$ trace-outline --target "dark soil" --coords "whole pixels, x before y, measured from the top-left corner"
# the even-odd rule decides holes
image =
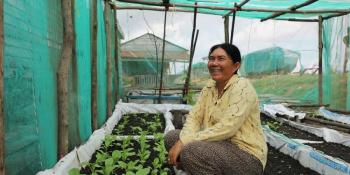
[[[324,141],[323,143],[309,143],[305,144],[311,146],[317,150],[322,152],[327,155],[337,158],[341,159],[347,162],[350,162],[350,147],[335,143],[329,143]],[[302,139],[314,141],[323,141],[323,138],[319,137],[315,135],[292,127],[287,124],[279,123],[278,122],[278,128],[275,130],[280,133],[281,133],[290,138],[297,139]],[[261,114],[261,119],[264,124],[265,121],[265,123],[269,122],[270,123],[275,122],[277,121],[269,117],[264,114]]]
[[[118,122],[117,126],[113,129],[112,134],[115,135],[141,135],[141,131],[145,132],[147,134],[152,135],[158,133],[164,133],[165,127],[165,119],[163,115],[163,114],[140,113],[139,113],[132,113],[128,114],[124,114],[120,121]]]
[[[268,145],[268,157],[266,166],[264,171],[264,175],[274,175],[278,174],[285,175],[316,175],[320,173],[318,173],[308,168],[303,167],[299,162],[291,157],[280,152],[274,148]]]

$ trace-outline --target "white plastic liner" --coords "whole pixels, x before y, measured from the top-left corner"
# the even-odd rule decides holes
[[[277,117],[276,115],[277,113],[283,115],[287,116],[289,118],[293,118],[297,117],[297,119],[303,119],[306,115],[306,113],[298,112],[296,112],[286,107],[281,104],[264,104],[263,107],[263,111],[275,117]]]
[[[342,145],[350,147],[350,136],[342,134],[342,133],[332,129],[326,128],[325,127],[319,128],[311,126],[301,124],[296,122],[283,119],[285,123],[289,124],[291,126],[310,133],[317,135],[318,137],[322,137],[326,142],[330,142],[335,143],[342,144]]]
[[[122,117],[123,114],[130,113],[163,113],[165,118],[166,124],[165,133],[175,128],[172,123],[173,115],[168,111],[173,110],[191,110],[191,105],[175,104],[145,104],[123,103],[120,101],[115,107],[113,114],[101,128],[93,132],[88,141],[84,144],[73,150],[65,156],[59,160],[53,168],[38,172],[37,175],[51,175],[55,174],[60,175],[67,175],[70,169],[75,168],[79,168],[81,163],[85,162],[90,160],[93,153],[100,147],[105,136],[111,133],[114,127]],[[148,138],[152,138],[150,135]]]
[[[330,142],[335,143],[342,144],[342,145],[350,147],[350,136],[342,133],[335,130],[324,127],[315,127],[292,121],[277,117],[276,116],[271,114],[271,110],[269,109],[271,108],[265,108],[269,110],[270,110],[270,111],[261,111],[270,117],[274,118],[295,128],[311,133],[323,138],[326,142]]]
[[[350,125],[350,115],[347,115],[335,113],[327,110],[323,107],[320,107],[318,111],[320,115],[327,119]]]
[[[270,145],[278,150],[283,153],[290,156],[299,161],[300,164],[313,170],[321,174],[328,175],[350,175],[350,164],[344,161],[337,159],[314,150],[312,147],[302,144],[295,140],[290,139],[281,134],[277,133],[273,131],[266,125],[264,125],[263,128],[267,141]]]

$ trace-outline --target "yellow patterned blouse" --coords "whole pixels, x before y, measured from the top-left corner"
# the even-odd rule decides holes
[[[180,140],[185,144],[194,141],[219,141],[228,139],[232,142],[236,144],[242,149],[255,156],[262,162],[263,167],[265,167],[267,159],[267,147],[261,126],[259,106],[258,98],[253,87],[247,79],[234,75],[230,79],[226,85],[223,94],[221,98],[218,98],[218,91],[215,85],[215,81],[211,80],[206,87],[203,88],[198,100],[196,104],[189,114],[180,135]]]

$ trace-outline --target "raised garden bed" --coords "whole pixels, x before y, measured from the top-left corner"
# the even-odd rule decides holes
[[[285,175],[292,175],[290,174],[297,175],[317,175],[318,173],[308,168],[303,167],[299,162],[291,157],[280,152],[274,148],[268,145],[268,157],[266,166],[264,171],[264,175],[274,175],[278,174]]]
[[[331,120],[326,118],[321,115],[318,114],[319,107],[290,107],[295,111],[297,111],[306,113],[306,117],[300,121],[300,122],[308,124],[311,124],[316,126],[325,127],[332,129],[337,130],[341,132],[350,133],[350,125],[336,121]],[[283,115],[279,117],[284,117]]]
[[[165,121],[162,114],[132,113],[134,114],[125,114],[113,130],[112,135],[107,135],[104,140],[101,146],[92,156],[89,162],[83,163],[81,169],[72,169],[70,172],[71,175],[80,174],[107,175],[112,174],[140,175],[151,174],[161,175],[170,174],[175,174],[172,166],[167,164],[167,152],[164,145],[164,135]]]
[[[341,159],[347,162],[350,162],[350,147],[335,143],[329,143],[324,141],[323,138],[317,136],[308,132],[297,129],[286,124],[281,123],[269,117],[264,114],[261,114],[261,118],[262,122],[268,125],[271,129],[284,135],[292,139],[300,139],[314,141],[323,141],[323,143],[304,143],[305,145],[309,145],[317,150],[322,152],[327,155],[337,158]]]
[[[141,135],[143,132],[147,135],[152,135],[156,133],[164,133],[165,125],[165,120],[163,114],[155,113],[157,114],[143,113],[132,113],[128,114],[124,114],[122,118],[120,120],[115,128],[113,129],[112,134],[115,135]]]

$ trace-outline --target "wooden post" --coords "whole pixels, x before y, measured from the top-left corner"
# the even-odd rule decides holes
[[[161,97],[163,85],[163,74],[164,70],[163,72],[164,64],[165,44],[166,30],[167,14],[168,11],[166,10],[164,15],[164,19],[163,34],[163,41],[162,52],[161,69],[160,86],[159,91],[158,102],[160,105],[161,101]]]
[[[105,0],[104,3],[104,18],[105,24],[106,42],[106,48],[107,62],[106,60],[107,68],[106,72],[107,76],[107,114],[109,118],[112,114],[112,90],[112,66],[111,61],[112,57],[111,52],[111,39],[110,20],[110,8],[109,1]]]
[[[58,110],[58,159],[68,153],[68,76],[70,65],[72,54],[72,50],[74,39],[73,27],[72,20],[72,0],[61,0],[62,15],[63,23],[63,45],[62,54],[58,70],[57,78],[57,82],[58,88],[57,87]]]
[[[3,106],[4,100],[4,92],[3,71],[3,60],[4,56],[3,52],[4,42],[4,36],[3,29],[4,31],[3,22],[3,13],[4,15],[3,6],[3,0],[0,0],[0,175],[5,175],[5,127],[4,129],[5,123]]]
[[[192,66],[192,57],[193,59],[192,55],[194,47],[194,39],[196,30],[197,14],[197,9],[195,6],[194,11],[193,25],[192,32],[191,42],[190,51],[190,59],[188,67],[187,75],[185,81],[183,92],[183,98],[188,94],[189,90],[190,78]],[[186,100],[182,100],[182,103],[187,104],[187,102]],[[197,5],[197,3],[194,4]]]
[[[92,126],[93,130],[95,130],[98,128],[97,119],[97,94],[98,90],[97,81],[98,77],[97,76],[97,29],[98,31],[97,22],[97,2],[96,0],[92,0],[92,35],[91,54],[91,92],[91,102]]]
[[[319,26],[318,35],[319,43],[318,41],[319,51],[319,64],[318,79],[319,101],[320,106],[322,103],[323,105],[323,87],[322,82],[323,84],[323,80],[322,73],[323,75],[323,70],[322,65],[323,67],[322,59],[323,53],[323,43],[322,39],[323,25],[323,20],[322,16],[319,16]]]
[[[115,26],[114,30],[115,34],[114,43],[115,41],[115,52],[114,56],[115,64],[115,70],[116,74],[114,78],[115,82],[115,86],[116,90],[115,96],[117,101],[119,100],[119,70],[118,65],[119,57],[118,59],[119,53],[119,32],[118,25],[117,10],[114,10]]]
[[[231,29],[230,44],[232,44],[233,40],[234,31],[235,25],[236,11],[233,12],[232,20]]]
[[[224,29],[225,43],[229,43],[229,16],[225,16],[224,19]]]

